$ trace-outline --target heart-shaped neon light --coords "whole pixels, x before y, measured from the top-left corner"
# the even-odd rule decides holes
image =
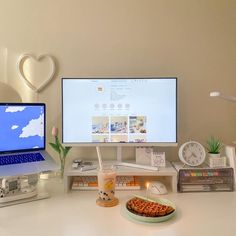
[[[42,91],[49,83],[53,78],[55,74],[56,68],[55,62],[53,58],[49,55],[47,54],[43,54],[37,57],[31,54],[23,54],[19,57],[17,65],[18,72],[21,78],[23,79],[27,86],[33,90],[38,93]],[[25,62],[28,59],[32,59],[39,62],[45,59],[49,59],[52,68],[50,73],[48,77],[46,77],[42,83],[37,87],[34,85],[32,83],[25,75],[23,66]]]

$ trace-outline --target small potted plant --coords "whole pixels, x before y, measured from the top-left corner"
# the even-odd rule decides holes
[[[209,156],[208,155],[209,161],[209,166],[212,167],[225,167],[226,165],[226,159],[225,157],[221,157],[220,152],[223,147],[223,144],[218,138],[212,137],[207,140],[207,148]]]

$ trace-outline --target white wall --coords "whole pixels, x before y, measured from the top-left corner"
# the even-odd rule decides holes
[[[216,135],[226,143],[236,140],[236,104],[217,99],[209,98],[209,91],[219,90],[223,93],[236,96],[236,1],[232,0],[101,0],[23,0],[19,1],[9,0],[0,0],[0,81],[8,83],[18,91],[25,102],[35,101],[46,102],[48,110],[47,115],[48,135],[53,124],[60,127],[61,121],[61,107],[60,84],[61,77],[106,76],[177,76],[179,81],[179,144],[192,139],[205,144],[205,140],[211,135]],[[31,53],[37,56],[44,53],[49,53],[55,57],[57,64],[57,72],[55,78],[46,89],[41,92],[38,97],[25,85],[17,73],[16,67],[17,59],[23,53]],[[70,158],[86,156],[96,157],[94,148],[74,148],[70,154]],[[115,157],[115,149],[111,148],[102,149],[105,158]],[[177,148],[166,149],[170,159],[177,159]],[[125,157],[130,158],[134,153],[133,148],[124,150]],[[50,154],[56,155],[49,147]],[[48,139],[52,139],[49,134]],[[43,81],[34,81],[39,83]]]

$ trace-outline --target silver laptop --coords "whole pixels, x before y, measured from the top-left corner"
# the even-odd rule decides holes
[[[59,168],[51,156],[45,151],[46,139],[46,109],[45,104],[41,103],[0,103],[0,177],[27,174],[38,173],[46,171],[56,170]]]

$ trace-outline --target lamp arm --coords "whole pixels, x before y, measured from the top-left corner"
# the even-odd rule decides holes
[[[228,96],[220,95],[222,96],[218,96],[221,98],[229,101],[236,102],[236,97],[234,96]]]
[[[236,102],[236,96],[227,96],[223,95],[219,92],[217,91],[213,91],[215,92],[210,92],[210,97],[215,97],[223,99],[229,101]]]

